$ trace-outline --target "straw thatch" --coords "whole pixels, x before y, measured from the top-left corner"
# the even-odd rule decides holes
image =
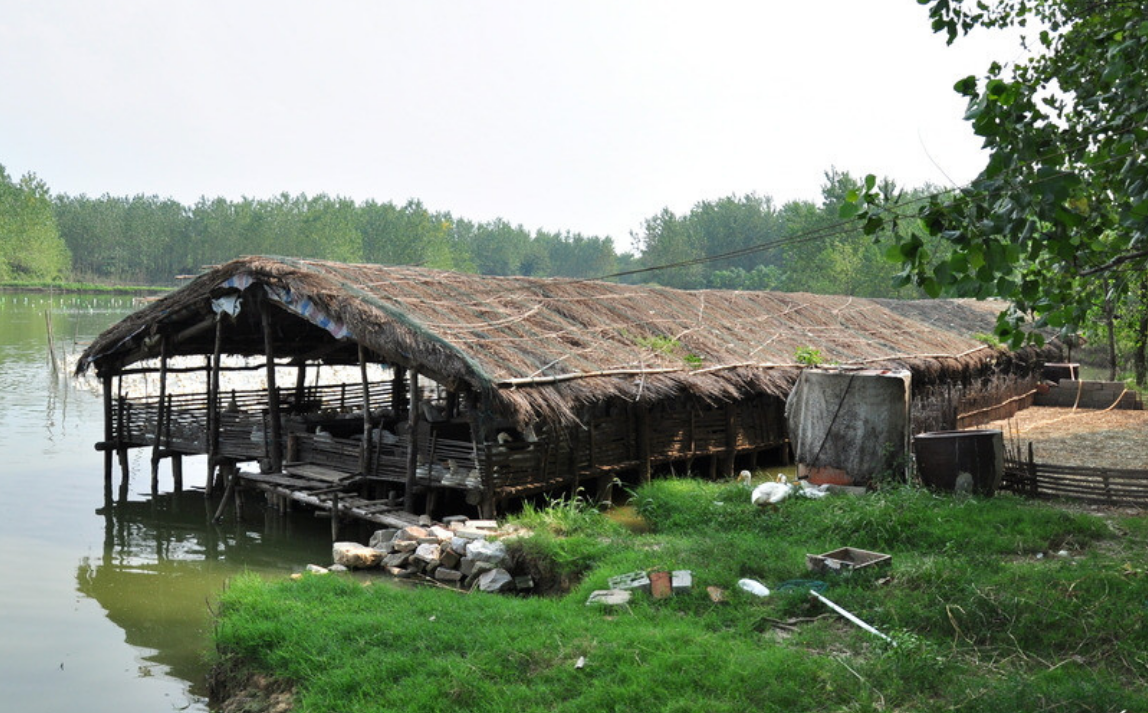
[[[155,355],[153,335],[181,333],[172,353],[212,353],[211,298],[250,284],[274,295],[272,304],[282,308],[285,290],[296,310],[277,309],[277,356],[302,357],[322,353],[325,359],[350,361],[360,343],[385,363],[415,368],[453,389],[468,388],[487,395],[501,414],[521,424],[537,418],[571,424],[581,406],[617,397],[650,403],[688,392],[710,403],[733,401],[750,393],[787,394],[800,367],[795,356],[800,348],[816,349],[827,364],[908,369],[929,382],[980,367],[1003,356],[970,335],[991,330],[998,308],[956,301],[909,303],[795,293],[696,291],[563,279],[477,276],[422,268],[351,264],[269,257],[248,257],[214,268],[183,288],[134,313],[102,334],[80,358],[79,371],[93,365],[103,374],[114,374],[134,361]],[[262,354],[258,331],[231,330],[224,347],[225,353]],[[316,324],[329,321],[343,327],[340,340]],[[306,299],[313,305],[304,319],[297,306]]]

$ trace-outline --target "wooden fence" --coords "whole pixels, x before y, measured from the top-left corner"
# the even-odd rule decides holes
[[[1005,462],[1001,488],[1026,496],[1050,499],[1063,498],[1089,503],[1109,505],[1129,505],[1139,507],[1148,507],[1148,471],[1108,468],[1055,465],[1009,458]]]

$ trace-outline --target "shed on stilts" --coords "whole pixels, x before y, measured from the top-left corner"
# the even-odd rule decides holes
[[[695,469],[718,476],[788,455],[783,403],[802,368],[795,355],[812,349],[843,368],[902,368],[913,373],[914,419],[929,418],[928,428],[954,427],[963,393],[1000,392],[1002,402],[1030,383],[1043,360],[1058,355],[1055,350],[1004,351],[983,344],[970,335],[990,331],[999,307],[961,301],[905,302],[770,292],[686,291],[594,281],[465,275],[437,270],[252,256],[218,266],[111,327],[82,354],[77,371],[96,370],[105,388],[105,490],[110,496],[111,452],[149,446],[154,462],[184,455],[208,455],[207,492],[214,497],[227,484],[216,475],[237,463],[259,463],[239,471],[235,486],[262,489],[278,505],[289,500],[378,523],[406,523],[416,515],[469,509],[491,517],[513,499],[544,493],[581,491],[605,497],[620,474],[642,482],[667,469]],[[124,380],[143,373],[159,375],[159,395],[125,393]],[[307,376],[334,365],[348,366],[352,375],[339,383],[307,383]],[[263,374],[260,387],[224,390],[220,377],[236,373]],[[166,381],[187,372],[205,372],[200,392],[174,391]]]

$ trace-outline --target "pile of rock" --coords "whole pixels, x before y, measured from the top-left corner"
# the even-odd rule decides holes
[[[367,545],[353,542],[335,542],[332,548],[334,566],[327,568],[309,566],[311,572],[338,570],[380,568],[388,575],[398,578],[426,577],[443,585],[489,592],[512,592],[530,590],[535,585],[528,575],[515,576],[509,570],[508,551],[500,538],[510,535],[522,535],[520,531],[500,530],[494,520],[471,520],[463,516],[445,518],[441,523],[375,531]]]

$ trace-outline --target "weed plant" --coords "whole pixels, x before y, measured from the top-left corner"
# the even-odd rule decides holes
[[[298,711],[863,711],[1148,710],[1148,575],[1144,552],[1148,529],[1142,517],[1080,512],[1001,494],[991,499],[937,494],[907,486],[888,487],[864,497],[790,498],[773,511],[754,507],[744,486],[683,478],[657,480],[634,491],[632,502],[650,526],[648,534],[632,534],[578,498],[525,509],[516,522],[533,533],[512,545],[519,556],[546,564],[565,578],[553,596],[518,597],[392,586],[323,575],[270,584],[255,578],[239,578],[222,596],[215,642],[222,658],[296,684]],[[639,594],[627,608],[602,609],[585,605],[588,595],[616,574],[651,568],[692,570],[694,590],[662,601]],[[891,564],[837,574],[809,574],[804,557],[846,546],[892,554]],[[824,595],[886,634],[893,644],[859,629],[798,588],[784,591],[780,584],[815,576],[825,583]],[[755,578],[775,591],[760,599],[736,587],[742,577]],[[711,601],[706,586],[722,588],[726,602]]]

